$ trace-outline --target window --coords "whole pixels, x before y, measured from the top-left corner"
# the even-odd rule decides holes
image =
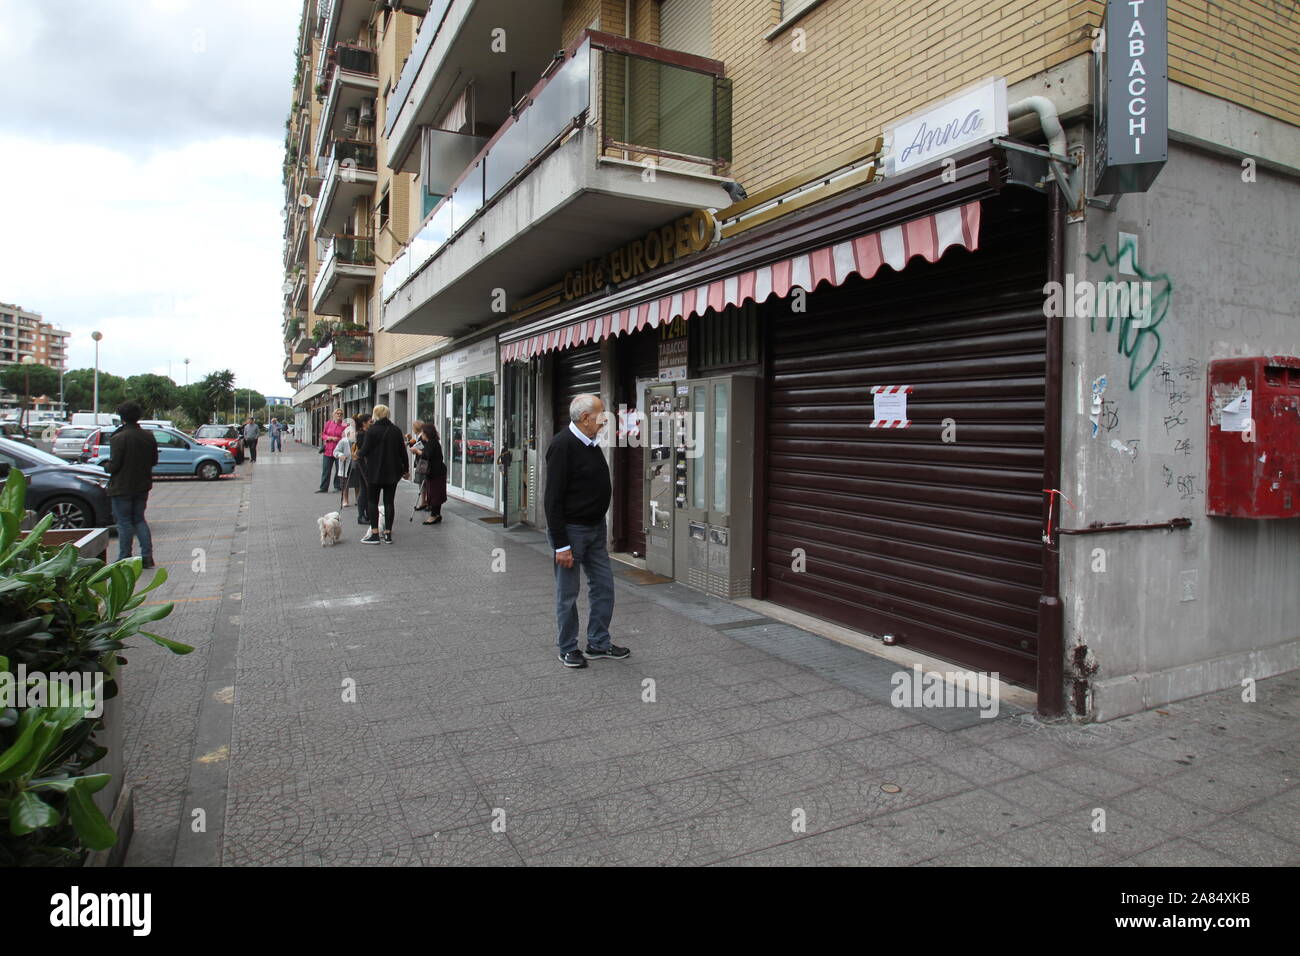
[[[377,208],[377,215],[378,219],[377,226],[377,232],[382,230],[388,225],[390,204],[389,195],[386,191]]]
[[[801,13],[822,2],[822,0],[782,0],[781,7],[781,20],[784,21]]]

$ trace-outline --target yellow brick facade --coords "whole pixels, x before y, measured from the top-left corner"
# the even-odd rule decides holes
[[[1013,84],[1089,51],[1105,5],[1099,0],[1002,0],[978,5],[909,0],[886,5],[865,0],[826,0],[770,40],[764,38],[780,22],[781,0],[712,0],[712,54],[723,62],[734,84],[733,175],[754,192],[821,157],[879,133],[887,123],[989,76],[1002,75]],[[1300,124],[1300,6],[1277,0],[1170,0],[1170,78],[1178,82],[1290,123]],[[599,14],[604,31],[622,34],[626,15],[623,0],[569,0],[564,7],[563,41],[566,46]],[[658,41],[657,0],[632,0],[632,36],[652,42]]]

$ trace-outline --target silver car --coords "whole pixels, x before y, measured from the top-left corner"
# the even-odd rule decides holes
[[[81,455],[85,439],[90,436],[95,429],[66,426],[59,430],[56,437],[51,450],[56,457],[69,461],[76,461]]]

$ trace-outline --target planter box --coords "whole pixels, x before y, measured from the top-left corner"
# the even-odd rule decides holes
[[[44,533],[41,543],[44,548],[59,548],[68,543],[73,543],[81,557],[96,557],[106,561],[110,540],[109,530],[105,527],[95,529],[50,529]],[[28,534],[24,532],[21,537],[26,538]]]

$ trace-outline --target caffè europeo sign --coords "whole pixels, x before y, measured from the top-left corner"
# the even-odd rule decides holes
[[[563,299],[567,301],[583,297],[612,284],[616,285],[652,270],[708,248],[718,239],[718,222],[710,211],[702,209],[693,212],[627,243],[605,255],[588,261],[581,266],[566,273],[563,280]]]

